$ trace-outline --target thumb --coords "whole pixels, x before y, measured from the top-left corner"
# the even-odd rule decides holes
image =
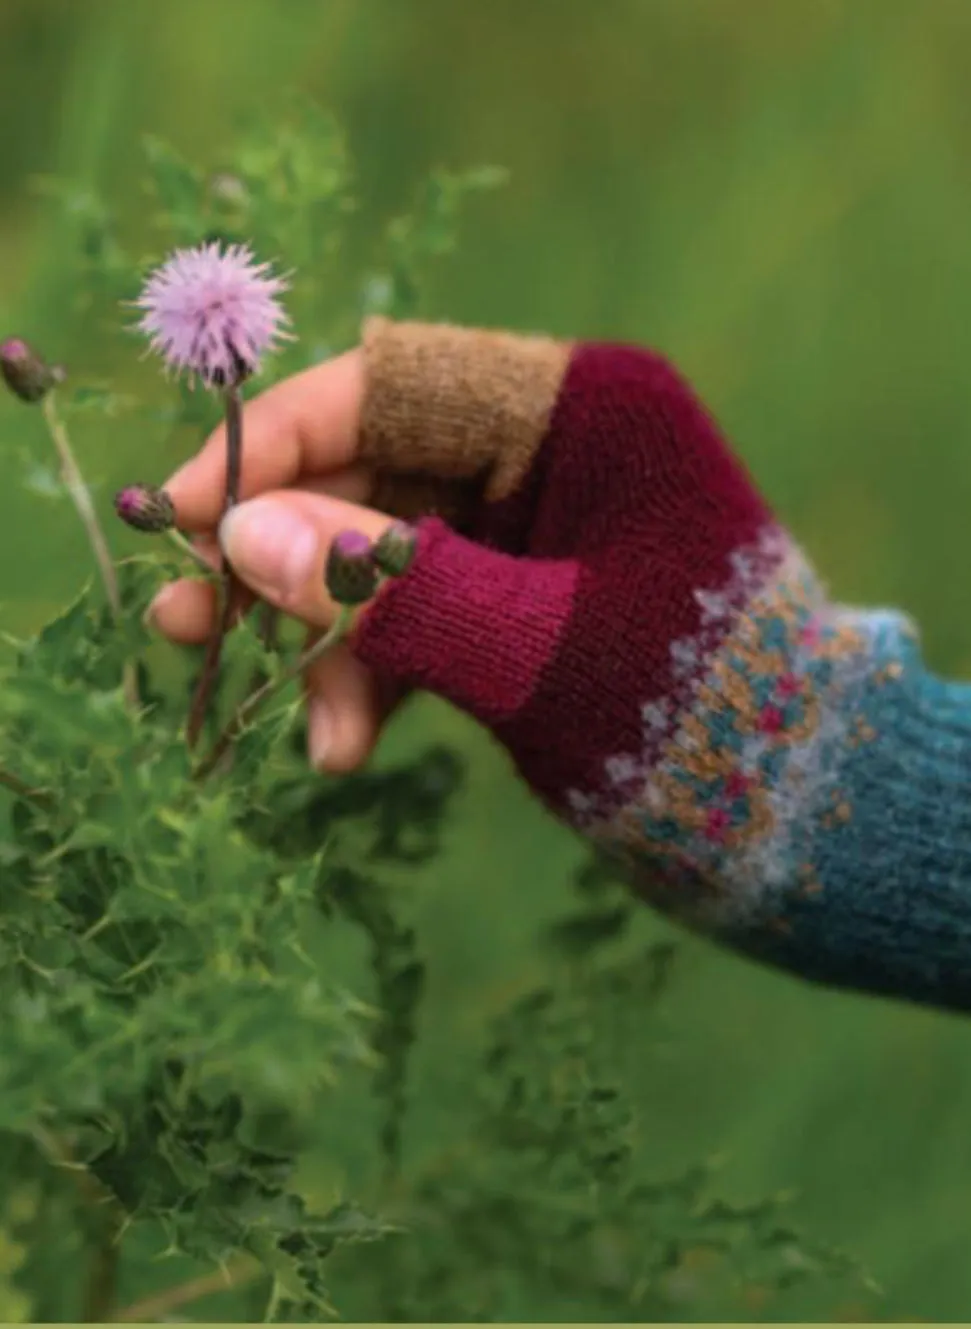
[[[436,517],[418,522],[419,542],[415,560],[406,575],[390,580],[359,615],[350,642],[356,656],[377,673],[406,686],[435,692],[490,726],[513,720],[533,695],[558,646],[572,608],[579,569],[574,561],[517,558],[482,546],[460,536]],[[262,598],[314,626],[329,626],[338,610],[325,589],[324,571],[330,544],[340,531],[352,528],[375,540],[394,518],[337,498],[300,491],[278,491],[237,505],[222,521],[219,541],[236,574]]]
[[[373,510],[332,496],[297,490],[270,491],[236,506],[224,517],[219,529],[219,544],[237,576],[263,599],[287,613],[315,627],[328,627],[337,615],[338,607],[327,593],[324,572],[330,543],[341,530],[357,529],[374,541],[394,519]]]

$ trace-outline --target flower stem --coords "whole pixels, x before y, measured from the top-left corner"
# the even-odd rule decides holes
[[[228,561],[222,557],[220,609],[206,648],[206,653],[192,702],[187,727],[187,740],[190,748],[194,747],[202,731],[210,698],[218,676],[223,647],[238,601],[239,584]],[[242,400],[238,385],[227,387],[224,395],[226,426],[226,484],[223,512],[224,516],[239,500],[242,457]]]
[[[116,621],[120,621],[122,609],[120,592],[115,567],[89,491],[76,460],[65,425],[57,409],[54,391],[49,391],[43,399],[42,409],[47,426],[59,458],[62,478],[86,531],[102,579],[109,604]],[[137,677],[133,662],[126,662],[123,683],[126,700],[134,706],[138,706]]]
[[[160,1322],[180,1308],[217,1293],[237,1288],[264,1273],[263,1267],[251,1256],[244,1256],[235,1262],[210,1274],[200,1276],[147,1296],[117,1311],[113,1317],[113,1322]]]
[[[210,575],[214,575],[215,570],[207,560],[203,557],[195,546],[176,528],[169,528],[165,533],[170,542],[184,555],[191,559],[198,567]]]
[[[0,786],[7,788],[26,801],[30,802],[42,807],[48,807],[48,796],[42,791],[31,787],[17,775],[6,769],[0,767]]]
[[[265,682],[244,700],[225,726],[209,753],[195,770],[194,779],[201,781],[208,777],[217,766],[231,745],[262,706],[277,692],[304,673],[313,663],[341,641],[350,628],[353,617],[353,608],[342,607],[336,620],[326,634],[303,652],[274,678]]]
[[[127,1221],[125,1212],[114,1193],[100,1181],[90,1168],[76,1159],[70,1145],[41,1126],[35,1126],[33,1133],[35,1142],[48,1161],[72,1174],[85,1215],[95,1231],[90,1250],[91,1262],[83,1295],[82,1321],[102,1324],[112,1319],[120,1257],[120,1243]]]
[[[121,1229],[118,1221],[109,1216],[101,1218],[98,1232],[91,1251],[91,1262],[82,1310],[82,1320],[86,1323],[102,1323],[111,1322],[115,1301],[121,1253],[120,1246]]]
[[[263,1318],[263,1323],[273,1323],[276,1319],[283,1291],[282,1285],[278,1279],[274,1278],[272,1283],[270,1292]]]
[[[279,625],[280,613],[276,608],[268,603],[264,602],[259,606],[259,622],[258,631],[259,639],[264,650],[268,654],[274,654],[279,648]],[[257,667],[254,671],[249,684],[248,692],[254,691],[260,687],[268,680],[269,676],[261,667]]]

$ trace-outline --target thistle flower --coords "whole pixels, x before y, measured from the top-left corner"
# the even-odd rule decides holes
[[[191,249],[180,249],[151,274],[135,305],[145,311],[137,328],[150,338],[152,349],[162,356],[173,373],[185,372],[212,388],[231,387],[258,370],[265,354],[289,334],[284,330],[288,319],[277,298],[289,285],[284,278],[271,274],[269,263],[257,263],[250,247],[232,244],[223,250],[218,242]]]
[[[29,403],[39,402],[59,382],[63,381],[64,371],[58,367],[49,366],[31,346],[21,338],[9,338],[0,345],[0,372],[9,389],[22,400]]]
[[[114,504],[117,515],[132,528],[145,532],[161,533],[171,529],[175,523],[175,511],[171,498],[165,490],[141,484],[132,484],[115,494]]]
[[[346,530],[339,533],[331,543],[325,571],[325,583],[329,594],[336,603],[347,606],[362,604],[371,598],[377,589],[379,574],[372,557],[372,544],[364,534],[355,530]]]
[[[395,522],[385,530],[375,543],[372,552],[372,560],[379,571],[390,577],[401,577],[411,566],[417,550],[417,533],[412,525],[402,522]]]

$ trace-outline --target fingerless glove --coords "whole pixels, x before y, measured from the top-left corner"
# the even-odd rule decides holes
[[[378,502],[402,516],[439,509],[419,521],[419,554],[410,573],[386,587],[358,625],[353,647],[365,662],[405,684],[437,692],[480,720],[509,751],[523,777],[552,812],[622,861],[633,888],[665,913],[754,957],[823,983],[960,1009],[971,1008],[971,689],[933,676],[923,664],[913,625],[900,613],[849,608],[831,600],[792,536],[780,525],[692,390],[664,359],[644,349],[374,319],[365,328],[366,385],[360,451],[378,473]]]

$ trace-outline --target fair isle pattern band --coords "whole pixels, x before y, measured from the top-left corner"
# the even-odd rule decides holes
[[[769,527],[754,547],[735,552],[729,582],[719,590],[695,593],[703,615],[698,633],[670,645],[674,687],[669,696],[644,707],[641,751],[613,756],[604,766],[604,787],[594,794],[574,791],[569,798],[578,826],[625,860],[653,904],[705,931],[736,933],[772,925],[785,928],[785,905],[795,895],[806,898],[823,891],[815,852],[820,834],[854,818],[853,796],[841,779],[846,754],[877,737],[870,701],[876,690],[902,678],[904,657],[913,652],[913,630],[904,616],[856,611],[832,604],[800,550],[780,527]]]

